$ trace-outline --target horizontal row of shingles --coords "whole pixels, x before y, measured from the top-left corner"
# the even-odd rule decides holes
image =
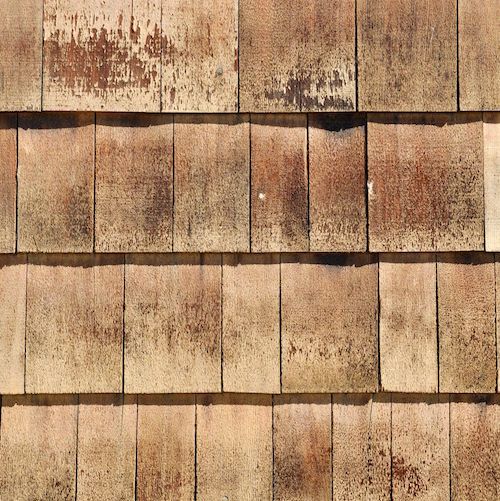
[[[372,251],[500,251],[500,113],[414,114],[369,114],[367,126],[365,114],[183,115],[45,113],[41,114],[0,114],[0,191],[0,252],[250,252],[351,252]]]
[[[498,110],[500,106],[500,38],[498,24],[500,10],[498,0],[457,0],[446,0],[314,0],[125,0],[3,0],[0,5],[4,28],[0,43],[0,109],[8,111],[65,110],[174,112],[374,111],[415,111]]]
[[[2,397],[0,448],[0,489],[2,499],[20,501],[36,499],[65,500],[113,499],[145,501],[234,500],[292,500],[351,501],[360,499],[442,501],[451,500],[494,501],[500,493],[500,403],[498,396],[485,396],[317,395],[271,396],[255,395],[144,396],[136,397],[82,395],[71,397]]]
[[[396,391],[401,392],[492,393],[498,390],[496,333],[500,325],[500,268],[492,254],[438,254],[381,254],[379,264],[375,255],[255,255],[127,255],[126,260],[120,255],[51,255],[9,256],[0,259],[0,393],[174,393],[235,392],[264,393],[357,392]]]

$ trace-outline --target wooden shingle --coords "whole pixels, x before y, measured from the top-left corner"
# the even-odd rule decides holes
[[[240,106],[242,111],[265,112],[325,111],[347,111],[355,109],[355,17],[354,0],[316,0],[312,2],[305,0],[242,0],[240,4]]]
[[[96,252],[167,252],[172,250],[173,214],[173,132],[172,117],[166,115],[98,114],[96,132],[95,247]]]
[[[369,114],[368,119],[368,181],[369,245],[370,251],[394,252],[399,251],[460,251],[484,249],[484,221],[482,135],[481,114]]]
[[[237,112],[238,106],[238,0],[162,0],[162,111],[183,112]]]
[[[127,255],[125,297],[125,368],[124,381],[126,393],[170,393],[219,392],[221,388],[221,256],[192,254],[152,255]]]
[[[104,255],[53,255],[29,255],[27,284],[26,343],[26,392],[31,393],[113,393],[122,391],[123,278],[124,268],[122,256]]]
[[[293,255],[282,256],[281,273],[282,279],[281,302],[282,324],[282,375],[283,393],[304,392],[371,392],[377,390],[378,378],[377,332],[378,300],[377,290],[378,270],[375,258],[367,254],[333,255],[309,254]]]
[[[484,182],[485,216],[485,247],[486,251],[500,251],[500,113],[483,113],[484,162]]]
[[[93,248],[94,164],[94,116],[90,114],[67,114],[46,113],[42,114],[23,114],[19,115],[18,202],[18,250],[28,252],[91,252]]]
[[[250,152],[249,123],[247,115],[181,115],[175,118],[174,133],[175,197],[174,214],[174,252],[247,252],[249,248],[249,205],[250,189],[249,184]]]
[[[456,0],[358,0],[357,4],[358,82],[358,111],[455,111],[457,107],[456,77],[457,73],[457,25]]]

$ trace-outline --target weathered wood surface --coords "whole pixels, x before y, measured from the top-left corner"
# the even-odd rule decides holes
[[[366,500],[389,501],[391,497],[391,404],[390,395],[333,395],[332,406],[333,480],[333,497],[334,501]]]
[[[449,441],[449,401],[448,396],[439,395],[409,395],[405,396],[394,396],[392,406],[392,480],[393,492],[392,499],[396,501],[405,500],[446,501],[450,500]]]
[[[495,328],[495,274],[494,255],[485,253],[462,253],[439,255],[437,267],[438,317],[440,391],[454,393],[487,393],[495,391],[497,378]]]
[[[309,116],[309,188],[310,250],[318,252],[361,252],[367,249],[367,232],[365,159],[366,119],[364,115],[328,115],[318,114]]]
[[[162,111],[183,112],[238,112],[238,0],[162,0]]]
[[[223,273],[222,277],[223,295],[223,329],[222,336],[223,358],[223,389],[228,392],[267,393],[280,393],[280,267],[278,255],[251,255],[247,254],[235,255],[223,255]]]
[[[272,445],[272,404],[270,395],[245,395],[225,394],[227,395],[197,396],[197,499],[202,499],[207,501],[236,500],[248,501],[256,499],[264,501],[271,501],[273,480],[272,469],[273,456]]]
[[[457,25],[456,0],[444,0],[437,2],[433,0],[358,0],[357,5],[358,83],[359,100],[358,111],[457,111]]]
[[[305,392],[372,392],[377,390],[378,382],[377,328],[378,306],[378,268],[375,258],[369,254],[349,255],[294,254],[282,256],[281,273],[282,280],[281,301],[282,329],[282,383],[284,393]]]
[[[194,500],[195,485],[195,395],[169,395],[167,396],[139,396],[137,442],[137,501],[190,501]]]
[[[251,134],[251,252],[299,252],[308,250],[308,216],[307,133],[307,115],[279,114],[277,115],[252,115]]]
[[[26,255],[0,256],[0,394],[22,394],[24,390],[25,344],[26,293],[26,275],[27,271],[26,264]]]
[[[173,214],[173,132],[172,117],[165,115],[97,114],[96,137],[95,252],[167,252],[172,250]]]
[[[374,114],[368,115],[368,185],[369,241],[370,251],[394,252],[399,251],[460,251],[484,249],[483,153],[481,115],[477,113],[465,114]]]
[[[112,0],[64,0],[45,0],[44,10],[43,97],[44,110],[71,110],[160,112],[161,51],[161,0],[125,0],[119,3]]]
[[[123,279],[124,268],[122,256],[90,255],[34,255],[28,259],[26,332],[26,392],[31,393],[105,393],[122,392]]]
[[[500,110],[500,5],[498,0],[458,0],[458,48],[460,100],[459,106],[461,110]]]
[[[41,111],[42,95],[42,26],[43,0],[1,0],[0,5],[0,17],[2,21],[2,35],[0,39],[0,111]]]
[[[2,500],[30,501],[41,500],[65,501],[75,499],[77,431],[77,396],[47,396],[33,395],[31,396],[2,396],[0,449],[0,495]]]
[[[189,393],[218,392],[221,388],[221,255],[182,254],[162,255],[128,255],[125,270],[125,370],[124,381],[126,393]]]
[[[450,411],[451,441],[451,498],[459,500],[490,501],[500,497],[500,399],[498,395],[486,396],[451,396]]]
[[[483,113],[484,167],[484,188],[485,210],[485,247],[486,251],[500,251],[500,113]]]
[[[79,400],[78,423],[78,443],[77,500],[134,500],[135,486],[137,396],[109,395],[80,395]]]
[[[497,392],[500,392],[500,372],[499,368],[500,364],[500,344],[499,340],[500,328],[500,253],[495,254],[495,266],[496,288],[496,330],[497,352],[497,375],[498,379],[497,384]]]
[[[436,258],[434,254],[380,254],[379,260],[380,341],[381,384],[384,391],[433,393],[438,391],[438,377],[436,287]]]
[[[1,154],[0,159],[0,253],[12,253],[16,251],[16,226],[17,182],[16,178],[17,172],[17,116],[14,114],[2,114],[0,116],[0,150]]]
[[[249,248],[249,208],[250,188],[249,184],[250,148],[249,119],[247,115],[181,115],[175,118],[174,133],[175,196],[174,215],[174,252],[247,252]]]
[[[320,111],[345,111],[354,110],[356,106],[355,87],[355,0],[319,0],[311,1],[281,0],[242,0],[240,4],[240,108],[244,111],[267,112]]]
[[[274,399],[273,412],[274,416],[273,425],[274,459],[274,500],[300,501],[306,499],[313,499],[319,501],[331,501],[332,492],[331,407],[331,395],[276,395]]]
[[[92,252],[93,246],[94,162],[94,116],[90,114],[23,114],[19,115],[18,192],[18,250],[28,252]]]

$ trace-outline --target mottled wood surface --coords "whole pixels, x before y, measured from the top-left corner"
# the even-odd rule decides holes
[[[500,113],[483,113],[484,181],[485,225],[485,247],[486,251],[500,251]]]

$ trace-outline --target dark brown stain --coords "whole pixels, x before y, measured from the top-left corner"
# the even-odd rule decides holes
[[[398,481],[403,485],[404,485],[408,494],[413,497],[417,497],[421,492],[427,490],[426,484],[422,477],[419,469],[415,466],[406,464],[404,458],[396,455],[393,459],[392,466],[393,478]]]

